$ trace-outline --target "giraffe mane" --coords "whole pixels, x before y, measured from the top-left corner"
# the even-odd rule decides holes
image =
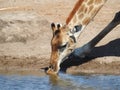
[[[84,0],[78,0],[74,7],[70,13],[67,19],[66,20],[66,24],[68,25],[71,20],[81,5]]]

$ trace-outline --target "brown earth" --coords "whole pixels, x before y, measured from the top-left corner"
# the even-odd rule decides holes
[[[7,73],[10,71],[11,73],[15,71],[31,71],[32,74],[35,71],[40,71],[40,73],[44,72],[40,69],[47,67],[49,62],[50,52],[51,49],[50,42],[52,36],[52,32],[50,29],[50,23],[54,21],[55,22],[59,22],[64,24],[66,19],[72,8],[77,0],[0,0],[0,73]],[[120,25],[119,25],[102,40],[97,45],[89,55],[84,59],[75,59],[69,60],[65,62],[61,65],[63,70],[67,72],[68,73],[74,74],[81,73],[94,73],[115,74],[120,74]],[[89,41],[94,37],[111,21],[117,11],[118,12],[120,9],[120,1],[118,0],[108,0],[107,2],[92,21],[91,22],[82,33],[79,39],[79,41],[77,47],[79,47],[83,45]]]

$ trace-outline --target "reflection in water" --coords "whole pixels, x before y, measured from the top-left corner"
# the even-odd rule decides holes
[[[65,74],[61,74],[59,78],[59,76],[49,76],[49,81],[51,85],[51,89],[49,90],[95,90],[94,87],[86,86],[81,86],[78,82],[78,84],[72,80],[73,78],[69,75]]]
[[[120,76],[108,75],[104,76],[106,75],[78,75],[74,76],[76,75],[72,75],[64,74],[60,73],[59,77],[55,76],[37,76],[39,75],[35,76],[31,75],[32,76],[28,75],[26,76],[14,75],[0,75],[0,88],[3,90],[119,90],[120,88]]]
[[[57,76],[49,76],[49,82],[51,85],[51,90],[57,90],[55,89],[59,90],[57,89],[62,90],[69,89],[70,90],[70,86],[71,88],[73,86],[71,82],[69,80],[65,80]]]

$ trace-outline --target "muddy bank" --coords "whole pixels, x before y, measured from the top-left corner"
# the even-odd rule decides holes
[[[80,59],[76,58],[67,60],[63,63],[61,65],[61,72],[67,73],[70,74],[111,74],[120,75],[120,61],[116,58],[118,57],[106,57],[94,59],[90,58],[92,57],[88,57],[84,59]],[[28,74],[34,74],[45,75],[45,70],[43,69],[47,67],[49,63],[49,59],[47,58],[28,57],[18,57],[20,58],[16,57],[6,56],[1,56],[0,59],[0,73],[5,74],[23,74],[21,75]],[[107,59],[112,58],[112,60],[109,60]]]

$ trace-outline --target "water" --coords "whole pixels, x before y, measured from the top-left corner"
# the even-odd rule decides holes
[[[120,90],[120,76],[110,75],[74,75],[62,74],[62,73],[58,76],[60,77],[52,77],[44,75],[45,76],[37,76],[29,75],[25,76],[17,75],[0,75],[0,90]]]

